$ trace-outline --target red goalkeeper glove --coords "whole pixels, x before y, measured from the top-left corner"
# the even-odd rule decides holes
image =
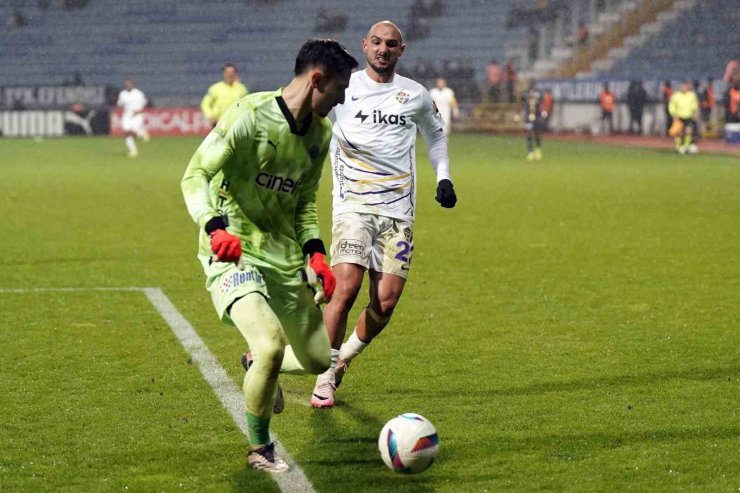
[[[226,221],[221,217],[214,217],[206,224],[205,229],[210,238],[211,249],[219,262],[239,262],[241,255],[241,241],[235,236],[229,233],[226,229]]]
[[[211,244],[211,248],[219,262],[237,262],[241,256],[241,243],[239,239],[225,230],[219,229],[210,234]]]
[[[319,295],[322,289],[325,301],[330,300],[336,287],[336,279],[330,267],[326,262],[324,254],[317,252],[309,255],[306,269],[307,273],[308,282],[317,292],[317,302],[324,302]]]
[[[307,284],[315,291],[314,301],[318,304],[327,302],[332,296],[336,286],[336,279],[325,259],[326,252],[323,243],[320,239],[310,239],[303,246],[303,252],[307,260],[305,271]]]

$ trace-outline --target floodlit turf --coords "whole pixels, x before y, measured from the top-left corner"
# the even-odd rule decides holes
[[[274,430],[319,491],[708,491],[738,491],[740,479],[740,159],[727,156],[678,156],[668,152],[546,141],[542,163],[526,163],[522,139],[454,135],[451,144],[453,174],[460,201],[455,210],[442,210],[433,200],[433,177],[425,158],[420,157],[416,246],[410,283],[390,328],[350,368],[333,411],[306,408],[313,380],[291,376],[282,380],[289,400],[285,413],[274,419]],[[0,293],[0,491],[278,491],[266,475],[245,469],[245,440],[161,317],[139,292],[70,292],[64,293]],[[237,332],[217,322],[196,257],[196,232],[180,197],[179,180],[198,139],[156,139],[142,147],[139,160],[126,159],[122,139],[0,140],[0,288],[159,286],[192,324],[238,384],[242,375],[238,360],[244,346]],[[375,445],[383,422],[401,412],[419,412],[436,424],[442,441],[438,462],[422,475],[406,478],[384,468]],[[326,172],[320,193],[322,227],[329,242],[330,180]]]

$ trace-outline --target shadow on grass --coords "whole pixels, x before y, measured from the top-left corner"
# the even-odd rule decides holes
[[[627,375],[618,375],[594,378],[584,378],[565,381],[556,381],[542,382],[520,387],[484,389],[476,389],[472,387],[462,388],[456,385],[454,389],[441,389],[433,391],[426,391],[415,388],[402,388],[386,389],[387,394],[405,394],[421,396],[444,398],[465,398],[525,396],[561,392],[577,391],[613,387],[650,385],[671,380],[707,381],[718,380],[732,381],[740,378],[740,365],[713,367],[693,368]]]
[[[515,452],[521,454],[536,452],[545,453],[556,459],[578,460],[587,458],[592,451],[618,448],[627,446],[676,441],[687,441],[716,439],[737,440],[740,436],[740,427],[719,427],[694,428],[660,429],[631,432],[579,433],[559,435],[555,434],[549,434],[518,438],[503,436],[498,436],[490,438],[490,450],[491,454]]]

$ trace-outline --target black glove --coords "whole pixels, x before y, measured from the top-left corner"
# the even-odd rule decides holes
[[[438,183],[437,192],[435,197],[436,201],[440,203],[442,207],[447,208],[453,208],[457,202],[457,198],[451,181],[447,179],[443,179]]]

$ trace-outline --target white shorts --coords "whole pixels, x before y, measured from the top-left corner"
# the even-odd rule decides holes
[[[367,269],[397,275],[406,279],[409,271],[413,252],[413,225],[409,222],[388,217],[370,214],[349,212],[337,215],[333,218],[331,257],[332,266],[342,263],[351,263],[360,265]]]
[[[137,114],[133,116],[124,116],[122,119],[122,127],[124,132],[133,132],[138,134],[142,132],[144,128],[144,122],[142,114]]]

